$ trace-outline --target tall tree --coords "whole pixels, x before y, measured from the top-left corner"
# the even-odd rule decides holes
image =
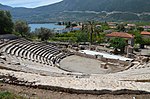
[[[22,37],[28,37],[28,36],[30,32],[30,28],[27,22],[23,21],[19,21],[21,20],[15,22],[15,32],[19,33]]]
[[[13,32],[13,23],[11,17],[12,19],[10,12],[8,11],[0,11],[0,34],[8,34]]]
[[[89,23],[90,33],[90,43],[92,44],[93,43],[93,39],[94,27],[94,22],[90,21],[87,23]]]

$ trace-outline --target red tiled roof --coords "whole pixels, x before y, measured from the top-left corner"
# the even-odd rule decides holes
[[[115,37],[128,38],[134,38],[134,36],[128,33],[122,32],[113,32],[110,34],[105,35],[108,37]]]
[[[82,26],[74,26],[76,27],[72,27],[75,28],[82,28]]]
[[[140,35],[150,35],[150,32],[144,31],[140,33],[142,34]]]

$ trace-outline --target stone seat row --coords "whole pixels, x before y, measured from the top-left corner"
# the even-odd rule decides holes
[[[51,66],[57,62],[57,63],[61,61],[60,60],[66,57],[67,55],[67,54],[62,52],[56,47],[52,45],[41,44],[37,43],[38,44],[22,39],[18,39],[16,40],[12,40],[6,43],[5,42],[5,47],[2,48],[2,52],[6,52],[8,54],[14,55],[18,57],[19,57],[33,61],[38,62],[42,64],[44,64],[51,65]]]

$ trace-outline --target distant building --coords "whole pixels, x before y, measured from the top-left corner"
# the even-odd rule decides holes
[[[71,28],[65,28],[63,29],[55,29],[54,32],[57,33],[66,33],[72,31]]]
[[[134,24],[127,24],[128,27],[136,27],[136,25]]]
[[[109,34],[106,34],[106,37],[111,38],[117,37],[124,38],[125,38],[128,44],[132,46],[134,46],[134,36],[128,33],[122,32],[113,32]]]
[[[142,31],[141,34],[143,38],[150,38],[150,32],[144,31]]]
[[[67,33],[73,31],[77,31],[82,29],[82,26],[76,26],[74,27],[61,29],[55,29],[54,32],[57,33]]]
[[[124,27],[127,29],[136,28],[136,25],[134,24],[128,24]]]
[[[82,28],[82,26],[75,26],[77,27],[73,27],[73,31],[81,30]]]
[[[150,31],[150,26],[139,26],[141,27],[145,30],[143,31]]]
[[[96,28],[101,28],[103,26],[101,25],[96,25]]]
[[[107,23],[110,29],[111,28],[112,29],[116,29],[118,24],[117,22],[107,22]]]
[[[115,30],[110,30],[112,29],[108,30],[104,30],[103,32],[107,34],[111,33]]]
[[[143,39],[150,39],[150,32],[144,31],[142,31],[141,34]],[[150,43],[149,42],[145,42],[145,43],[140,45],[140,48],[144,49],[145,47],[145,45],[150,45]]]

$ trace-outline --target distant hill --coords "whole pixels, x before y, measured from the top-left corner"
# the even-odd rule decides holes
[[[63,0],[61,2],[45,6],[34,8],[33,9],[27,8],[14,8],[0,4],[0,9],[4,10],[8,10],[11,11],[12,14],[14,19],[22,19],[26,20],[30,22],[42,22],[59,21],[63,20],[64,21],[73,21],[80,20],[78,21],[93,20],[112,20],[117,21],[115,20],[126,21],[138,21],[136,20],[150,21],[150,0]]]
[[[13,8],[12,7],[0,4],[0,9],[7,10],[12,10]]]

